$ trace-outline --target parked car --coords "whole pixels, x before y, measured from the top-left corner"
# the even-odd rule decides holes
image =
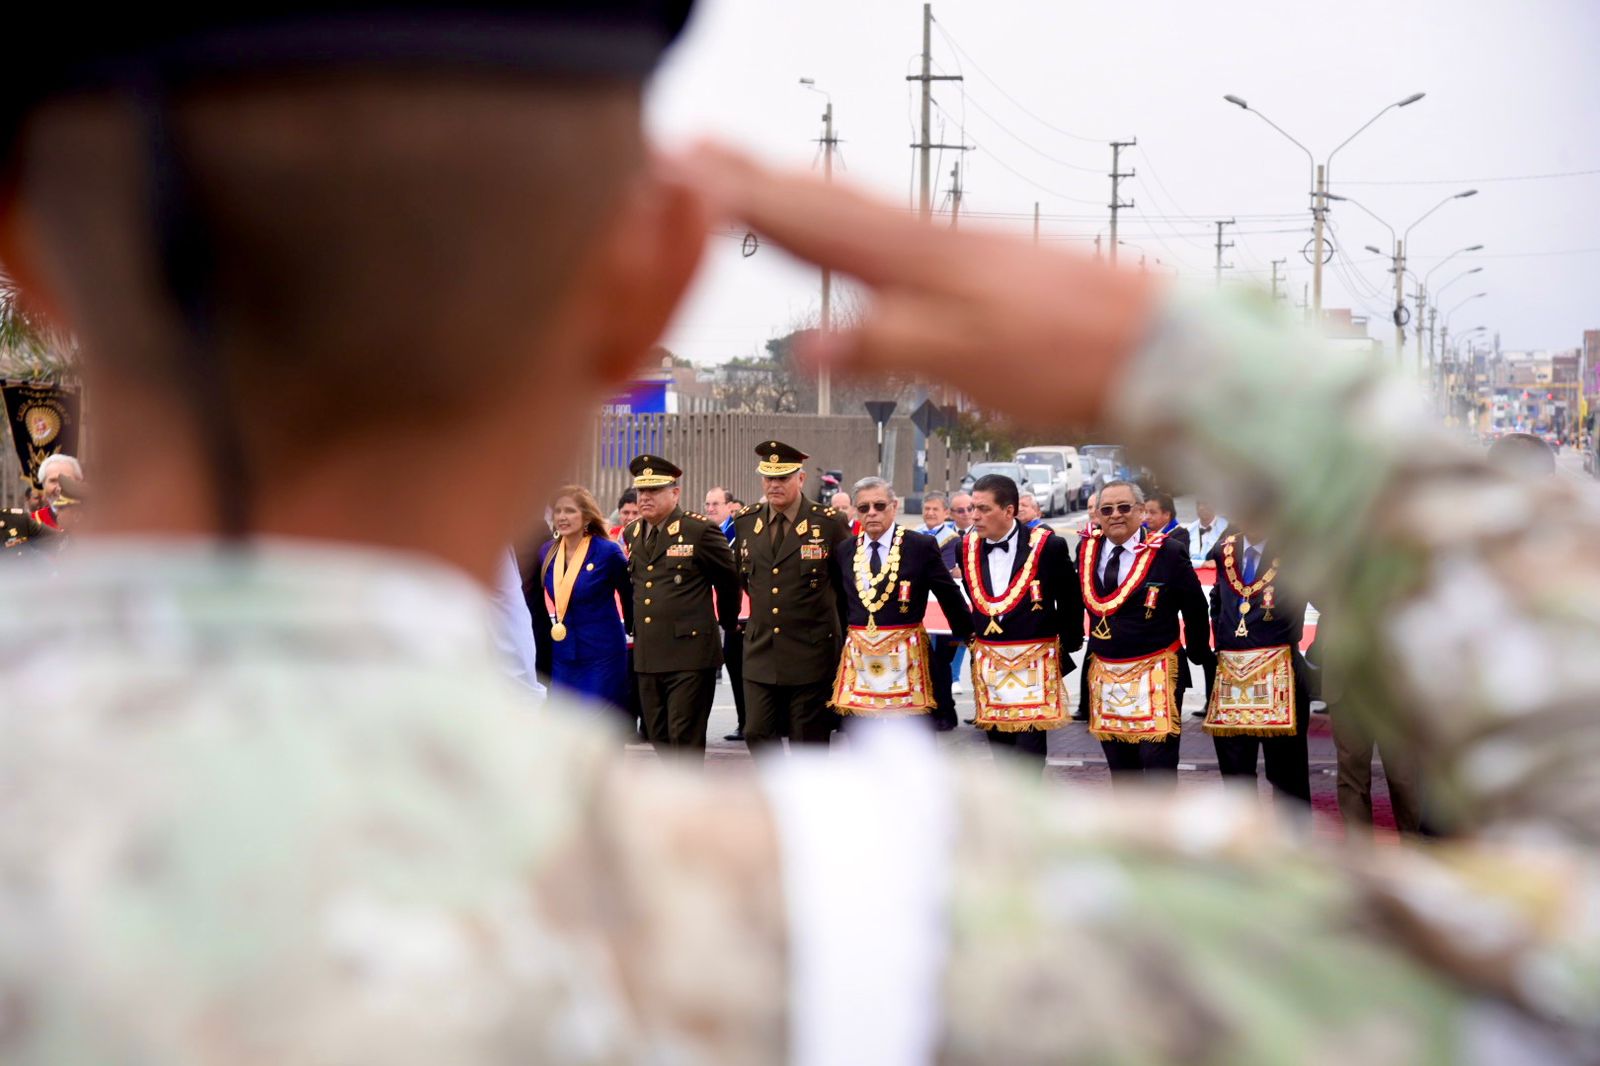
[[[1050,467],[1053,479],[1060,486],[1065,510],[1074,510],[1081,507],[1086,495],[1083,490],[1084,474],[1083,461],[1077,449],[1071,446],[1030,446],[1018,451],[1016,461],[1023,464],[1044,464]]]
[[[1013,462],[996,461],[974,464],[961,481],[961,491],[970,492],[977,479],[988,474],[999,474],[1010,478],[1017,484],[1019,493],[1033,493],[1037,498],[1045,489],[1036,485],[1023,465]]]
[[[1100,460],[1103,469],[1109,467],[1107,481],[1117,480],[1128,481],[1138,485],[1144,493],[1149,494],[1154,488],[1154,480],[1149,471],[1145,468],[1132,465],[1123,446],[1110,444],[1089,444],[1080,449],[1080,454],[1093,457]]]
[[[1080,506],[1087,508],[1089,498],[1097,495],[1107,482],[1114,479],[1112,475],[1112,465],[1109,460],[1091,455],[1084,455],[1082,461],[1084,468],[1084,480],[1081,493],[1082,497]]]
[[[1023,463],[1023,467],[1033,481],[1035,487],[1032,491],[1044,517],[1067,513],[1069,509],[1066,494],[1064,481],[1056,477],[1051,468],[1044,464]]]

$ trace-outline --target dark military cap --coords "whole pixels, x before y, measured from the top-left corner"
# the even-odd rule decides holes
[[[629,469],[633,477],[633,487],[637,489],[646,489],[666,487],[675,484],[683,473],[682,469],[664,458],[648,454],[641,454],[630,463]]]
[[[71,5],[30,5],[7,22],[16,40],[25,41],[0,67],[0,151],[4,151],[29,110],[52,97],[80,90],[176,88],[221,77],[357,66],[455,67],[516,73],[644,80],[685,25],[693,0],[527,0],[523,2],[312,2],[243,0],[226,4],[112,5],[89,16]]]
[[[758,445],[754,450],[760,458],[757,471],[764,477],[787,477],[801,470],[804,462],[809,456],[798,449],[778,441],[767,441]]]

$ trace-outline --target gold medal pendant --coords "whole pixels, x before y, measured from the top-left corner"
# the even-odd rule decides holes
[[[1108,616],[1102,615],[1096,625],[1092,630],[1091,635],[1097,639],[1108,640],[1112,638],[1112,633],[1108,624]]]
[[[1239,623],[1234,633],[1235,637],[1242,638],[1249,637],[1245,618],[1241,615]]]
[[[563,641],[567,635],[567,628],[562,622],[558,621],[552,624],[551,632],[551,636],[554,641]]]
[[[988,624],[983,632],[985,636],[1003,633],[998,621],[998,615],[990,615]]]

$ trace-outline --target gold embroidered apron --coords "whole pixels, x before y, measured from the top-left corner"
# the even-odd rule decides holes
[[[930,682],[929,659],[929,640],[922,625],[906,626],[849,627],[831,702],[839,713],[862,716],[885,716],[927,713],[935,704]]]
[[[1059,639],[1053,638],[1045,641],[1015,642],[990,642],[979,640],[972,645],[972,676],[976,709],[975,723],[980,728],[1011,732],[1033,729],[1049,730],[1059,727],[1066,721],[1067,703],[1063,693]]]
[[[1178,644],[1148,656],[1127,660],[1107,660],[1091,653],[1088,666],[1089,714],[1089,732],[1097,739],[1130,742],[1159,741],[1182,732],[1178,695],[1179,665]]]
[[[1292,736],[1297,729],[1291,647],[1285,645],[1244,651],[1218,651],[1216,677],[1203,728],[1213,736],[1251,735],[1256,736]]]

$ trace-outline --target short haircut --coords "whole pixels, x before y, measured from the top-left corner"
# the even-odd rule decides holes
[[[1098,495],[1102,500],[1106,492],[1114,488],[1124,488],[1129,490],[1132,494],[1136,503],[1141,504],[1146,500],[1142,489],[1134,482],[1122,480],[1114,480],[1106,483],[1101,489]]]
[[[1155,503],[1163,512],[1176,516],[1176,510],[1175,500],[1171,494],[1158,492],[1151,495],[1148,499]]]
[[[744,501],[730,494],[727,502],[729,506],[744,507]]]
[[[730,492],[724,486],[716,485],[707,490],[707,494],[721,493],[723,497],[722,504],[725,506],[733,502],[733,498]]]
[[[630,487],[623,491],[618,500],[617,507],[619,510],[624,506],[632,504],[637,504],[638,497],[637,490]]]
[[[1031,492],[1027,492],[1019,494],[1019,505],[1021,500],[1025,499],[1033,503],[1037,506],[1037,497]]]
[[[377,429],[476,411],[488,383],[531,372],[528,344],[509,342],[506,323],[542,325],[562,303],[569,278],[611,217],[625,187],[645,165],[637,89],[617,82],[462,76],[455,70],[422,68],[252,80],[178,95],[170,119],[202,217],[207,255],[208,360],[219,369],[237,431],[258,482],[292,483],[309,458]],[[101,369],[188,402],[190,328],[180,324],[156,270],[142,134],[134,108],[118,97],[81,94],[36,108],[19,142],[14,180],[48,251],[65,311]],[[539,353],[553,371],[558,356]]]
[[[975,481],[971,493],[985,492],[991,495],[997,506],[1003,509],[1008,508],[1015,510],[1019,502],[1019,491],[1016,482],[1008,476],[1000,474],[986,474]]]
[[[82,466],[75,457],[62,453],[58,453],[48,456],[40,464],[37,471],[37,482],[43,484],[49,471],[56,465],[69,465],[71,469],[71,476],[81,481],[84,477]]]
[[[890,496],[891,500],[897,499],[889,482],[881,477],[869,476],[860,479],[853,485],[851,493],[852,498],[858,493],[864,490],[882,489]]]
[[[943,504],[948,508],[949,504],[949,497],[945,492],[936,490],[923,493],[923,500],[924,505],[929,502],[935,502]]]

